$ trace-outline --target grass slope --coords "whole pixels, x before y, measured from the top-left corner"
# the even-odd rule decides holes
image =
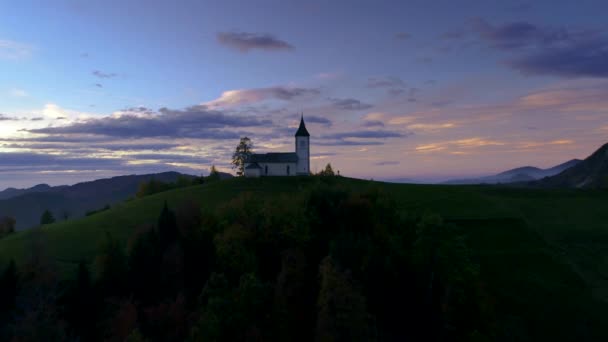
[[[379,186],[396,197],[401,208],[411,212],[433,211],[464,228],[481,269],[481,276],[500,303],[500,313],[512,321],[506,323],[511,330],[523,325],[544,331],[574,315],[586,317],[587,326],[571,328],[594,331],[608,313],[608,211],[606,207],[608,192],[583,190],[531,189],[485,186],[460,186],[393,184],[338,178],[336,182],[354,189]],[[83,219],[58,223],[44,227],[43,231],[48,240],[47,253],[57,260],[63,271],[70,275],[79,260],[91,261],[96,254],[99,242],[103,240],[107,232],[125,242],[139,224],[155,222],[165,200],[173,207],[188,199],[194,199],[201,203],[203,211],[210,210],[245,191],[252,192],[257,196],[277,196],[299,191],[313,184],[317,178],[286,178],[233,179],[211,184],[175,190],[117,205],[110,210]],[[11,257],[21,263],[29,252],[29,232],[21,232],[0,241],[0,267]],[[559,329],[562,338],[567,329]]]

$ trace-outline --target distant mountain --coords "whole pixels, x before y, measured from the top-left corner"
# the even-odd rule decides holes
[[[605,144],[587,158],[574,166],[558,174],[532,183],[531,185],[546,187],[581,188],[608,188],[608,144]]]
[[[141,182],[153,179],[165,182],[175,182],[179,176],[195,177],[173,172],[155,174],[122,176],[80,183],[70,186],[63,186],[51,187],[47,185],[39,185],[29,189],[7,189],[1,192],[2,196],[8,196],[0,200],[0,217],[7,215],[16,218],[16,230],[33,227],[37,225],[43,212],[47,209],[51,211],[57,220],[62,220],[65,213],[71,218],[82,217],[88,211],[99,209],[107,204],[112,205],[135,195]]]
[[[7,199],[18,196],[28,193],[37,192],[41,192],[49,190],[51,187],[47,184],[40,184],[33,187],[26,189],[7,188],[3,191],[0,191],[0,200]]]
[[[569,161],[547,169],[542,169],[530,166],[521,167],[513,169],[491,176],[477,178],[454,180],[450,180],[443,183],[444,184],[489,184],[529,182],[556,175],[580,163],[582,160],[574,159]]]

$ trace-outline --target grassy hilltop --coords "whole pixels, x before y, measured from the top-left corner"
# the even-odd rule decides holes
[[[445,220],[461,228],[480,268],[480,276],[495,302],[496,310],[510,329],[519,329],[535,336],[552,336],[566,341],[580,335],[580,330],[593,332],[590,338],[606,337],[600,328],[608,313],[608,212],[606,208],[608,193],[603,191],[531,189],[488,186],[458,186],[393,184],[341,178],[331,178],[332,183],[357,191],[374,188],[393,196],[401,212],[417,214],[428,212],[439,214]],[[288,200],[290,194],[304,191],[320,181],[317,177],[234,179],[170,191],[116,205],[112,209],[86,218],[52,224],[43,228],[46,252],[54,260],[64,277],[73,278],[79,261],[93,262],[100,245],[108,233],[126,245],[136,228],[146,223],[155,224],[165,201],[172,207],[192,198],[202,205],[203,216],[245,192],[250,192],[253,199],[282,197]],[[0,241],[0,270],[11,257],[19,264],[26,259],[31,247],[30,231],[17,233]]]

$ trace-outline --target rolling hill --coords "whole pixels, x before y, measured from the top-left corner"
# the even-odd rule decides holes
[[[133,196],[142,182],[154,179],[165,182],[174,182],[179,176],[192,177],[175,172],[166,172],[155,174],[122,176],[80,183],[70,186],[61,186],[51,187],[47,185],[38,185],[29,189],[8,189],[0,193],[4,199],[0,199],[0,216],[13,216],[16,220],[16,229],[20,230],[35,226],[39,223],[41,215],[46,209],[50,210],[58,220],[64,219],[64,213],[71,218],[83,217],[87,211],[95,210],[107,205],[112,205]]]
[[[477,178],[450,180],[443,183],[445,184],[504,184],[522,182],[532,181],[541,179],[545,177],[556,175],[580,163],[582,160],[574,159],[564,163],[545,169],[529,166],[521,167],[505,171],[495,175]]]
[[[607,332],[602,328],[608,311],[608,235],[605,224],[608,220],[608,213],[605,209],[606,192],[571,189],[538,189],[489,186],[452,186],[379,183],[345,178],[336,178],[337,185],[356,191],[375,187],[393,195],[402,210],[411,213],[431,211],[442,215],[445,220],[461,227],[466,232],[468,244],[480,266],[480,274],[488,291],[497,299],[495,305],[507,330],[519,329],[554,340],[574,340],[581,335],[580,328],[593,340],[608,338]],[[244,192],[252,193],[255,198],[288,197],[290,193],[307,189],[319,182],[317,177],[275,177],[256,179],[235,179],[174,190],[115,205],[112,209],[82,219],[56,223],[43,227],[42,232],[47,239],[46,252],[57,264],[65,276],[71,276],[81,260],[92,262],[107,232],[125,244],[138,226],[148,223],[155,223],[165,201],[173,208],[190,199],[200,202],[202,214],[212,211]],[[0,241],[0,267],[13,257],[20,263],[26,259],[29,252],[33,231],[23,231]]]
[[[561,188],[608,188],[608,144],[605,144],[583,161],[568,169],[554,176],[545,178],[537,182],[530,183],[535,186]]]

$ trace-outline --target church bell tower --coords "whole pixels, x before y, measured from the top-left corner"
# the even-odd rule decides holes
[[[299,175],[310,175],[310,152],[309,145],[310,135],[306,128],[302,113],[300,124],[298,129],[295,135],[295,141],[296,145],[295,150],[298,157],[297,168],[296,173]]]

